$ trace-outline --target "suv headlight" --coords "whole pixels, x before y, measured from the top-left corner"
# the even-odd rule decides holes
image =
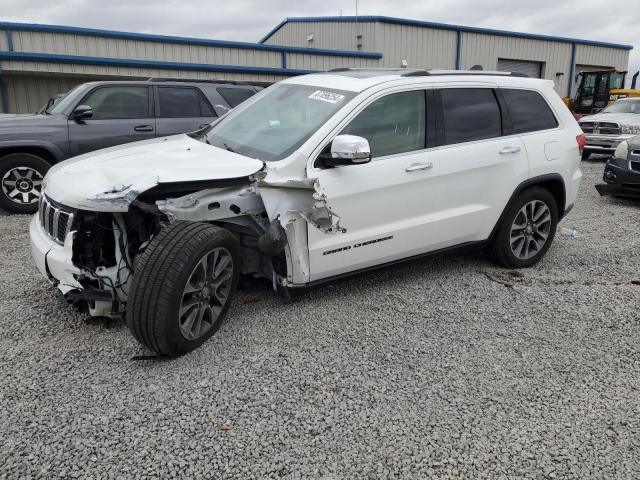
[[[617,147],[614,152],[614,157],[622,159],[626,159],[628,155],[628,147],[629,145],[627,141],[622,141]]]
[[[625,125],[621,125],[621,133],[624,134],[640,134],[640,126]]]

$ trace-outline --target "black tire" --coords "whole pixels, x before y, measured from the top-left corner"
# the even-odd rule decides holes
[[[21,214],[32,214],[38,210],[38,202],[41,189],[41,183],[51,164],[39,156],[28,153],[13,153],[0,158],[0,207],[9,212]],[[22,182],[26,186],[18,188]],[[23,181],[18,180],[24,177]],[[27,178],[30,173],[31,177]]]
[[[547,189],[540,187],[531,187],[520,193],[507,207],[490,246],[490,251],[494,260],[505,268],[524,268],[534,265],[543,257],[553,241],[558,223],[558,206],[555,198]],[[530,206],[531,202],[542,202],[547,206],[549,213],[549,223],[544,224],[544,230],[539,233],[535,230],[530,233],[526,232],[525,242],[530,237],[536,240],[536,247],[542,235],[546,233],[546,240],[540,248],[535,248],[530,258],[524,258],[517,256],[512,247],[512,228],[516,221],[521,222],[523,218],[521,212],[526,205]],[[525,234],[524,228],[515,233],[513,238],[517,238],[519,233]],[[520,246],[520,240],[513,240],[516,249]],[[543,208],[539,203],[535,203],[539,208]],[[535,226],[531,226],[532,231]]]
[[[581,155],[581,159],[584,160],[588,160],[592,152],[587,151],[583,151]]]
[[[129,330],[137,340],[151,350],[161,355],[176,357],[187,353],[197,348],[213,335],[220,325],[228,309],[239,281],[240,259],[239,244],[230,232],[222,228],[203,223],[175,221],[161,231],[151,242],[137,260],[130,290],[127,308],[127,322]],[[181,329],[185,327],[179,312],[187,294],[184,289],[192,279],[201,260],[213,251],[230,253],[232,269],[228,292],[224,304],[216,307],[221,312],[215,317],[211,314],[208,330],[203,335],[196,338],[186,338]],[[201,289],[198,301],[202,302],[203,294]],[[210,297],[209,289],[205,296]]]

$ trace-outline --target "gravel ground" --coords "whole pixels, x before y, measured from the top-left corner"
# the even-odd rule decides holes
[[[585,177],[577,206],[562,225],[577,228],[577,238],[559,235],[544,261],[534,268],[512,273],[497,268],[478,253],[437,257],[367,274],[304,294],[296,303],[288,303],[258,285],[240,293],[218,335],[194,353],[175,361],[135,361],[132,357],[145,353],[122,325],[87,324],[34,269],[29,253],[26,216],[2,216],[0,262],[3,274],[0,323],[0,478],[326,478],[415,478],[640,479],[640,295],[638,202],[599,197],[593,187],[603,171],[602,161],[584,162]]]

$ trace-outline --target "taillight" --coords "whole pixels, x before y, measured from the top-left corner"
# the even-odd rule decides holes
[[[576,140],[578,145],[579,152],[582,153],[585,147],[586,142],[586,138],[584,134],[581,134],[576,136]]]

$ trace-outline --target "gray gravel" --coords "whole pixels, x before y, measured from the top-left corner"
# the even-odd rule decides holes
[[[362,276],[308,293],[290,304],[260,286],[240,292],[221,331],[195,353],[174,361],[134,361],[131,357],[145,353],[122,325],[87,324],[40,276],[30,260],[26,216],[2,216],[0,252],[2,301],[0,313],[0,478],[317,478],[415,478],[640,479],[640,243],[639,202],[600,198],[593,187],[603,169],[601,160],[584,163],[585,178],[577,206],[563,224],[579,230],[576,238],[559,235],[544,262],[514,275],[493,266],[479,253],[429,259]]]

